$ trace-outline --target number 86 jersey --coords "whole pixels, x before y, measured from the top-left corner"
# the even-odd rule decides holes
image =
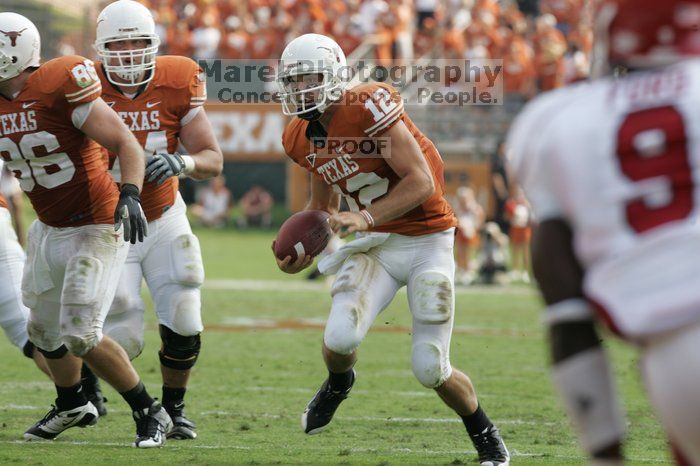
[[[30,75],[23,89],[11,101],[0,95],[0,155],[9,169],[19,179],[21,188],[26,192],[40,220],[47,225],[55,227],[73,227],[91,224],[112,224],[119,191],[107,171],[101,147],[86,136],[79,129],[89,115],[89,103],[100,97],[101,86],[91,61],[79,56],[64,56],[46,62]]]
[[[366,83],[345,91],[340,101],[330,106],[325,112],[333,112],[327,130],[327,136],[317,137],[312,124],[295,116],[283,132],[283,145],[288,156],[296,163],[330,186],[338,193],[343,195],[352,211],[365,209],[388,193],[401,180],[386,161],[391,155],[391,141],[384,134],[399,121],[403,122],[416,140],[431,171],[435,186],[435,193],[422,204],[397,219],[375,227],[372,231],[396,233],[411,236],[425,235],[446,230],[457,225],[456,218],[444,195],[443,161],[434,145],[413,123],[404,111],[403,102],[398,92],[390,86],[382,83]]]
[[[631,340],[642,340],[646,337],[700,321],[700,287],[698,283],[698,265],[700,261],[700,129],[700,61],[681,63],[659,71],[633,73],[622,79],[603,79],[566,88],[543,95],[528,105],[515,122],[508,139],[509,166],[531,202],[536,220],[563,219],[573,229],[575,253],[585,269],[584,291],[614,330]]]

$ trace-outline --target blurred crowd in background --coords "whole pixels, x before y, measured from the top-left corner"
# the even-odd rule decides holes
[[[332,36],[349,55],[363,44],[371,45],[371,55],[383,64],[402,63],[422,57],[480,59],[504,59],[506,93],[520,93],[528,97],[538,92],[555,88],[587,76],[592,43],[591,2],[581,0],[375,0],[138,0],[153,11],[161,41],[161,54],[183,55],[198,59],[230,59],[277,60],[287,42],[304,33],[313,32]],[[62,52],[80,51],[76,44],[84,38],[66,36]],[[106,5],[110,1],[101,1],[99,7]]]
[[[437,141],[454,140],[470,135],[490,134],[500,139],[521,105],[536,94],[587,78],[593,44],[592,1],[582,0],[138,0],[153,11],[161,41],[160,53],[188,56],[197,59],[277,60],[286,44],[299,35],[311,32],[332,36],[341,46],[347,55],[365,59],[375,59],[385,66],[407,64],[424,59],[503,59],[505,105],[497,108],[470,107],[468,114],[461,113],[450,120],[448,111],[438,120],[429,115],[425,122],[418,121],[419,126]],[[490,192],[476,191],[468,181],[450,198],[460,221],[457,238],[456,253],[459,283],[528,281],[530,220],[529,207],[517,188],[509,184],[503,161],[503,147],[498,143],[496,150],[490,150]],[[272,214],[276,199],[261,186],[254,185],[239,199],[234,200],[221,177],[197,190],[196,203],[190,208],[194,218],[201,226],[247,228],[251,226],[267,228],[279,222]],[[62,48],[63,53],[76,52],[67,35]],[[100,9],[110,1],[106,0],[96,6]]]

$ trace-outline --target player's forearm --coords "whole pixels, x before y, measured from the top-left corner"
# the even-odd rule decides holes
[[[312,197],[306,205],[304,210],[322,210],[327,212],[332,215],[339,212],[340,206],[340,195],[334,192],[329,198],[325,199],[315,199]]]
[[[435,191],[435,185],[431,176],[422,172],[417,172],[409,174],[400,180],[398,184],[389,193],[386,197],[374,203],[367,209],[377,226],[398,218],[406,213],[419,206],[432,196]]]
[[[220,175],[223,170],[223,156],[219,148],[208,148],[185,157],[191,157],[194,163],[194,168],[191,172],[187,174],[191,178],[199,180],[205,180]]]
[[[131,137],[120,139],[115,145],[113,152],[117,154],[121,170],[121,184],[134,184],[141,191],[145,173],[145,161],[143,153],[143,149],[135,138],[129,133]]]
[[[334,191],[328,184],[314,176],[311,179],[311,196],[304,210],[322,210],[327,212],[332,215],[339,212],[340,204],[340,195]]]

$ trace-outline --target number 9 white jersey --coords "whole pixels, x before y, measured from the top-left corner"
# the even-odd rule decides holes
[[[515,122],[508,137],[509,163],[512,174],[525,190],[537,220],[562,219],[568,222],[574,232],[576,254],[586,270],[585,293],[616,331],[629,339],[640,339],[700,320],[700,287],[697,279],[700,261],[700,227],[698,220],[700,201],[700,61],[689,61],[655,72],[634,73],[620,80],[610,78],[584,83],[543,95],[528,105]]]

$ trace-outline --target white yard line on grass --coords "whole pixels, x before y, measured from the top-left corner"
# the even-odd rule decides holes
[[[396,454],[407,454],[439,456],[454,455],[477,455],[474,450],[437,450],[402,448],[351,448],[347,450],[352,453],[371,453],[376,455],[389,456]],[[128,442],[121,443],[115,442],[62,441],[59,439],[54,441],[38,441],[30,442],[19,440],[0,440],[0,444],[24,446],[28,448],[35,448],[37,444],[61,446],[71,445],[80,446],[98,446],[132,448]],[[171,441],[165,448],[179,450],[200,449],[223,450],[238,450],[253,451],[251,446],[230,444],[224,445],[210,445],[188,442],[187,445],[181,444],[174,445]],[[557,459],[581,461],[586,460],[583,456],[542,453],[535,453],[511,449],[511,457],[541,457],[545,459]],[[662,464],[667,462],[661,459],[632,457],[627,459],[631,463],[635,462],[656,463]],[[315,444],[308,452],[313,453],[319,450],[332,451],[337,451],[338,447],[328,447]]]
[[[336,418],[342,421],[359,422],[376,422],[399,423],[451,423],[462,424],[461,420],[457,418],[420,418],[383,416],[340,416]],[[520,425],[543,426],[552,426],[559,425],[564,423],[530,421],[519,419],[500,419],[493,422],[497,425]],[[198,414],[205,416],[211,415],[236,417],[241,415],[241,413],[232,412],[221,410],[216,410],[212,411],[203,411]],[[295,417],[267,413],[245,415],[253,418],[276,419],[289,419]]]
[[[203,288],[213,290],[257,291],[280,292],[324,292],[328,293],[330,288],[325,282],[317,282],[282,280],[259,280],[237,279],[206,279]],[[493,286],[473,285],[468,287],[456,287],[454,291],[458,294],[514,295],[535,296],[535,290],[527,286]]]
[[[382,416],[342,416],[338,418],[344,421],[357,422],[377,422],[400,423],[461,423],[462,421],[457,418],[422,418]],[[209,410],[207,411],[193,411],[194,415],[209,416],[228,416],[245,420],[251,420],[256,418],[271,419],[288,419],[296,417],[269,413],[247,413],[234,412],[223,410]],[[564,423],[530,421],[519,419],[500,419],[495,421],[496,424],[511,425],[554,426]],[[46,407],[22,405],[8,404],[6,405],[0,405],[0,411],[43,411],[47,409]],[[109,412],[114,414],[126,413],[126,409],[109,407]]]
[[[427,390],[423,391],[411,390],[380,390],[354,389],[352,395],[384,396],[395,397],[418,398],[436,398],[434,392]],[[246,386],[237,388],[240,390],[254,392],[273,392],[283,394],[300,394],[311,396],[315,393],[315,388],[260,386]],[[15,394],[18,389],[24,388],[23,383],[13,382],[0,382],[0,394],[5,393]],[[24,405],[11,404],[0,405],[0,409],[29,410],[34,409],[37,407]],[[52,391],[54,387],[52,383],[47,382],[41,384],[40,388]],[[495,397],[502,398],[509,395],[480,394],[480,397]],[[197,383],[193,383],[190,388],[197,388]]]
[[[268,330],[297,331],[322,330],[325,326],[326,318],[281,318],[246,316],[229,316],[222,319],[221,323],[206,324],[206,332],[237,332],[255,330]],[[453,334],[464,334],[482,336],[534,337],[540,337],[542,332],[538,329],[532,329],[497,327],[481,327],[466,325],[456,325],[453,330]],[[396,324],[388,325],[382,325],[376,322],[372,327],[371,332],[392,333],[408,333],[412,331],[411,327]]]

